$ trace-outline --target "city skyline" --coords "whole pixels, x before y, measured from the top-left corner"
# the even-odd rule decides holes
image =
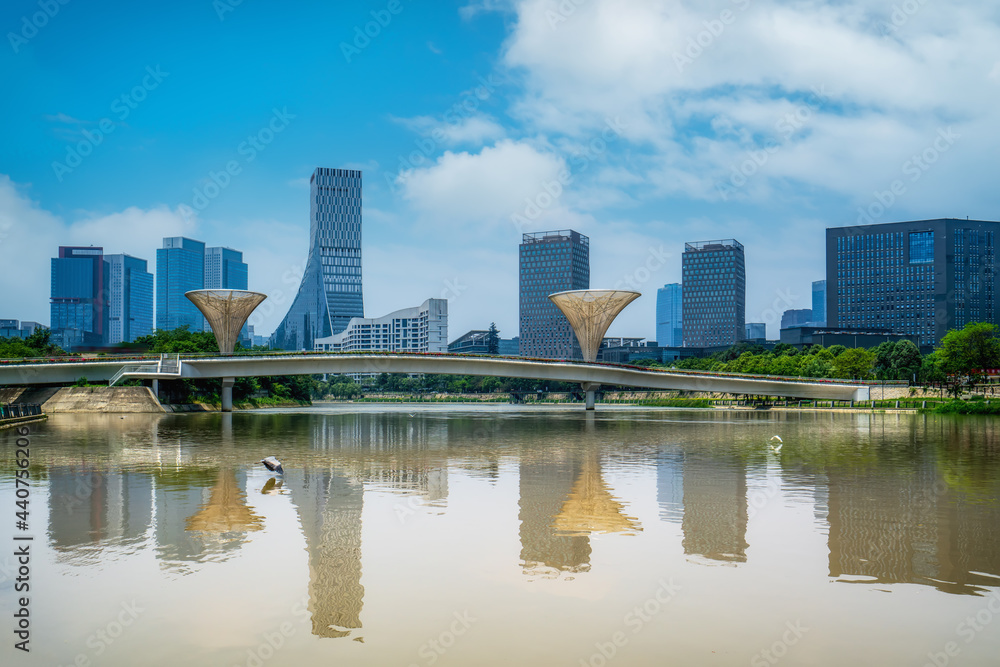
[[[609,334],[652,337],[656,287],[680,280],[679,265],[659,258],[681,254],[679,239],[736,238],[754,251],[748,261],[747,321],[761,322],[777,298],[792,300],[781,308],[808,308],[827,227],[941,217],[995,219],[998,200],[990,170],[1000,139],[993,117],[1000,72],[994,48],[1000,29],[992,7],[978,2],[921,5],[916,13],[893,17],[892,7],[856,1],[816,8],[783,2],[725,2],[687,7],[659,1],[573,3],[568,14],[553,0],[499,0],[403,5],[400,13],[362,48],[353,43],[380,6],[310,4],[283,17],[246,2],[221,13],[209,3],[176,6],[158,18],[165,31],[125,30],[116,7],[65,8],[28,39],[20,35],[22,19],[38,11],[37,2],[11,2],[0,9],[0,24],[18,39],[0,51],[0,81],[16,93],[0,101],[5,119],[0,167],[0,283],[29,283],[25,293],[4,298],[5,317],[44,321],[44,286],[23,279],[59,245],[100,245],[147,259],[163,236],[190,236],[220,246],[239,233],[246,262],[260,269],[249,288],[272,295],[295,292],[308,250],[308,177],[317,164],[365,171],[367,309],[378,314],[434,296],[449,298],[455,331],[478,329],[495,320],[505,338],[517,330],[516,242],[525,230],[573,228],[601,242],[591,284],[606,288],[631,279],[644,295],[618,319]],[[703,32],[724,10],[734,22],[717,35]],[[128,56],[111,58],[97,44],[117,43]],[[255,325],[264,334],[274,330],[283,312]],[[266,38],[276,45],[267,56],[254,46]],[[198,47],[180,49],[171,29]],[[769,338],[776,338],[777,321],[767,320]]]

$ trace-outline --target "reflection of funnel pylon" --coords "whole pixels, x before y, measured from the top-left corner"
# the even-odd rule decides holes
[[[599,462],[593,459],[587,459],[584,464],[579,476],[553,523],[553,528],[561,532],[578,534],[599,533],[634,533],[642,530],[637,519],[624,514],[624,506],[611,493],[609,488],[603,479]]]
[[[246,497],[239,488],[234,470],[220,471],[216,482],[211,490],[208,502],[195,514],[187,519],[186,530],[219,533],[238,532],[243,533],[262,529],[262,520],[246,505]]]
[[[628,304],[642,295],[638,292],[622,290],[571,290],[552,294],[548,296],[563,313],[571,325],[582,350],[583,360],[590,363],[595,362],[604,336],[614,319]],[[582,387],[586,392],[586,410],[594,410],[594,392],[597,386],[586,382]]]

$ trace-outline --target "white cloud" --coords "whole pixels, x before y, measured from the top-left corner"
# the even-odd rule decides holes
[[[425,148],[424,153],[432,154],[439,144],[451,147],[462,145],[479,146],[488,141],[493,141],[504,137],[507,131],[495,119],[485,114],[474,114],[466,117],[458,117],[452,122],[439,121],[431,116],[420,116],[408,119],[402,119],[398,121],[413,131],[424,135],[425,139],[417,142],[418,147]],[[424,142],[430,142],[429,146],[424,147]]]

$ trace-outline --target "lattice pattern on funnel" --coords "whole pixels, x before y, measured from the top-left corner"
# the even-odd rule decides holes
[[[622,290],[571,290],[548,295],[549,297],[568,319],[580,344],[584,362],[594,362],[597,358],[597,354],[608,328],[620,312],[632,301],[642,295],[638,292]]]
[[[232,354],[242,328],[255,308],[268,297],[264,294],[250,291],[222,289],[218,290],[193,290],[184,294],[202,312],[209,324],[216,338],[221,354],[226,355]]]

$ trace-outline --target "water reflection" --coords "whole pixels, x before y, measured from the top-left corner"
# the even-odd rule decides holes
[[[365,557],[375,529],[381,546],[399,525],[382,514],[363,522],[381,493],[416,498],[431,521],[446,521],[457,501],[448,494],[461,487],[461,503],[479,503],[477,493],[508,483],[512,491],[500,510],[513,520],[502,528],[517,546],[504,557],[528,579],[599,577],[596,532],[636,552],[678,556],[704,571],[704,564],[757,562],[746,535],[756,519],[748,510],[753,486],[771,479],[778,490],[765,498],[774,517],[799,504],[812,511],[827,549],[810,553],[805,566],[816,576],[856,586],[918,583],[951,594],[977,594],[1000,583],[1000,435],[995,421],[878,416],[755,415],[719,417],[635,412],[594,415],[347,413],[196,415],[109,419],[102,417],[54,418],[37,430],[33,460],[48,492],[48,539],[61,561],[85,569],[116,548],[116,559],[150,548],[170,575],[187,575],[209,562],[232,562],[257,539],[285,559],[284,544],[270,542],[268,514],[261,502],[274,494],[288,498],[307,551],[302,560],[312,636],[357,639],[365,621]],[[287,467],[283,480],[265,477],[256,462],[266,454],[279,454]],[[777,430],[786,442],[780,454],[768,451],[766,439]],[[9,484],[13,473],[6,456],[0,484]],[[630,475],[650,482],[633,488],[621,481]],[[650,531],[657,518],[679,530]],[[11,436],[0,434],[0,447],[11,447]],[[447,560],[450,544],[443,543],[440,557]],[[652,513],[640,513],[647,500]]]

